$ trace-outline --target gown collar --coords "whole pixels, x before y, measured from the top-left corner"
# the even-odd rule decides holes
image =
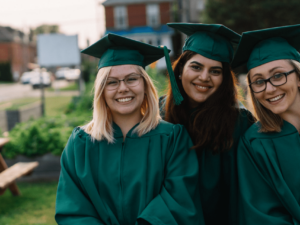
[[[114,138],[123,138],[123,134],[120,127],[114,122],[113,123],[113,128],[114,134]],[[133,130],[141,123],[138,123],[132,127],[128,132],[126,136],[127,137],[134,137],[134,138],[138,137],[138,135],[135,131],[133,134]]]

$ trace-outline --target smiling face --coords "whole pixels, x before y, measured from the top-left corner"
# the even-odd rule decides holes
[[[258,100],[260,104],[271,111],[275,114],[282,115],[285,113],[294,111],[297,112],[300,106],[300,94],[298,88],[300,87],[300,83],[298,75],[294,72],[287,76],[287,82],[280,86],[275,87],[269,82],[267,82],[265,90],[259,93],[253,93],[254,97]],[[292,65],[286,60],[277,60],[262,65],[254,68],[249,71],[249,78],[250,83],[254,82],[260,79],[266,79],[277,74],[290,71],[294,69]]]
[[[195,54],[191,59],[187,61],[183,68],[182,77],[181,76],[182,83],[184,90],[189,97],[190,107],[196,107],[200,103],[204,102],[218,89],[221,84],[223,80],[223,68],[221,62],[209,59],[199,54]]]
[[[104,98],[112,114],[113,118],[127,116],[136,116],[141,119],[141,106],[144,100],[145,93],[145,89],[144,80],[141,76],[137,85],[133,87],[126,85],[124,81],[121,81],[119,87],[111,91],[107,86],[104,89]],[[120,65],[118,66],[113,66],[108,77],[108,83],[110,78],[115,78],[119,80],[123,80],[130,75],[136,74],[140,74],[136,65]]]

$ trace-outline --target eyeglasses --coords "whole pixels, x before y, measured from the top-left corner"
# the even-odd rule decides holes
[[[127,75],[123,80],[120,80],[116,78],[108,78],[106,83],[105,88],[108,90],[114,90],[118,88],[120,84],[121,81],[125,81],[123,82],[127,85],[125,86],[132,87],[137,86],[140,82],[141,75],[139,74],[129,74],[131,75]]]
[[[274,75],[267,79],[259,79],[254,82],[250,83],[249,86],[251,90],[255,93],[259,93],[265,90],[267,85],[267,82],[269,82],[274,86],[280,86],[286,83],[287,81],[287,77],[290,73],[291,74],[296,71],[295,68],[294,70],[284,73],[279,73]]]

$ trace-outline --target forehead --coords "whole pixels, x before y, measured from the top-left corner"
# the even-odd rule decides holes
[[[268,72],[274,68],[278,67],[278,69],[288,70],[289,69],[293,69],[292,65],[286,60],[276,60],[264,64],[257,67],[253,68],[249,71],[250,77],[255,75],[256,74],[260,74],[265,75],[263,74],[268,74],[271,72]]]
[[[129,74],[135,73],[139,73],[138,71],[138,67],[135,65],[119,65],[117,66],[112,66],[112,68],[110,72],[109,77],[120,77],[125,76]]]
[[[214,66],[222,67],[222,62],[210,59],[199,54],[195,54],[197,55],[194,55],[191,59],[187,61],[187,64],[192,62],[195,61],[200,63],[204,65],[205,66],[213,67]]]

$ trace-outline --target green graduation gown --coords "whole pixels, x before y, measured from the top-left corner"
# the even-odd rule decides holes
[[[249,225],[263,225],[267,224],[278,225],[300,225],[300,140],[299,133],[293,125],[285,121],[284,122],[281,132],[263,133],[259,132],[260,123],[254,124],[245,134],[241,139],[239,144],[238,163],[238,171],[240,190],[240,224]]]
[[[162,121],[155,129],[140,137],[136,133],[132,133],[133,127],[128,133],[124,142],[122,133],[119,127],[114,123],[114,133],[115,143],[109,144],[106,140],[93,142],[88,134],[80,128],[75,128],[70,137],[61,158],[61,173],[58,186],[56,202],[56,213],[55,217],[58,224],[67,225],[85,224],[94,225],[129,225],[142,224],[165,225],[183,225],[202,224],[201,217],[198,213],[201,209],[201,204],[197,193],[198,171],[198,164],[195,151],[189,149],[192,145],[189,135],[182,125],[175,125]]]
[[[248,128],[253,124],[254,120],[251,113],[247,110],[243,108],[240,108],[236,122],[233,136],[234,140],[233,146],[228,151],[214,155],[209,149],[205,149],[198,151],[199,171],[199,191],[201,198],[201,202],[203,210],[203,214],[206,225],[215,225],[219,224],[226,225],[238,225],[238,188],[237,165],[237,155],[238,143],[241,135],[245,133]],[[164,117],[165,113],[164,109],[165,105],[165,96],[160,98],[160,106],[161,116]]]

